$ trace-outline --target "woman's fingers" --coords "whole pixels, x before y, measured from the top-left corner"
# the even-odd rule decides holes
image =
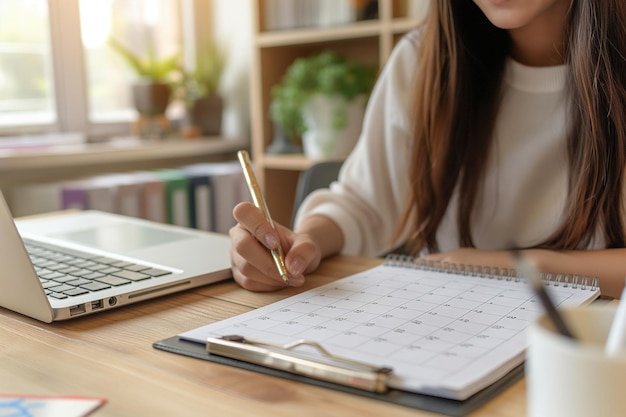
[[[259,209],[250,203],[246,202],[237,205],[234,209],[233,214],[238,223],[230,229],[231,245],[231,265],[235,281],[244,288],[254,291],[272,291],[284,288],[285,284],[281,278],[277,267],[269,250],[277,248],[279,244],[285,253],[285,262],[289,275],[289,285],[298,287],[304,284],[305,280],[304,273],[312,271],[319,265],[321,257],[321,250],[310,235],[303,233],[295,233],[289,229],[277,223],[272,227]]]
[[[247,202],[243,202],[238,204],[233,210],[233,215],[237,222],[268,249],[275,249],[278,245],[280,240],[277,232],[269,223],[261,211],[251,203]]]
[[[270,249],[276,249],[280,243],[284,251],[286,243],[281,243],[279,232],[272,228],[259,209],[249,203],[240,203],[235,207],[233,214],[238,223],[229,232],[231,239],[231,265],[235,281],[244,288],[254,291],[273,291],[286,287],[281,277],[270,253]],[[297,286],[303,283],[303,278],[296,278],[292,284]],[[282,233],[290,233],[289,229],[281,228]],[[287,238],[282,240],[286,242]]]

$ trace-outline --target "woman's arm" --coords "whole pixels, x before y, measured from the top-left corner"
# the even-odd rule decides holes
[[[602,294],[616,298],[620,297],[626,275],[626,249],[582,250],[558,251],[539,249],[530,249],[522,251],[531,260],[540,271],[594,277],[599,278]],[[515,268],[515,261],[512,254],[507,251],[489,251],[470,248],[464,248],[443,253],[430,254],[423,257],[425,259],[442,262],[458,263],[474,265],[485,265],[509,268]]]
[[[310,194],[299,207],[294,223],[298,229],[303,221],[312,216],[324,216],[340,227],[343,237],[342,253],[350,255],[375,256],[385,253],[405,240],[411,230],[405,229],[403,236],[396,236],[396,232],[405,209],[410,187],[410,150],[413,146],[412,119],[412,97],[411,90],[416,69],[418,40],[417,35],[413,33],[399,42],[382,71],[369,99],[363,122],[363,128],[357,144],[342,166],[338,178],[328,189],[319,189]]]
[[[340,252],[343,246],[344,237],[342,232],[338,225],[333,221],[326,217],[317,215],[307,218],[301,223],[294,233],[308,235],[311,241],[315,242],[319,248],[319,254],[320,260]],[[291,256],[297,256],[295,253]]]
[[[410,185],[408,151],[411,147],[410,96],[409,91],[415,69],[418,38],[415,32],[412,37],[405,37],[398,44],[386,63],[369,99],[359,142],[342,166],[338,181],[325,190],[317,190],[309,195],[299,208],[295,232],[277,223],[275,231],[255,206],[249,203],[241,203],[235,207],[233,214],[238,223],[230,229],[231,245],[231,265],[234,279],[243,287],[255,291],[269,291],[281,289],[286,285],[280,278],[268,250],[280,243],[285,253],[285,262],[290,278],[290,285],[299,286],[304,283],[304,273],[309,273],[319,266],[321,259],[336,253],[376,256],[389,250],[404,240],[406,236],[397,237],[395,233],[404,210]],[[411,232],[407,228],[405,235]]]

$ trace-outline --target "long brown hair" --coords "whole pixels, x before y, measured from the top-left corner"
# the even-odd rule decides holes
[[[400,230],[410,224],[415,228],[407,243],[408,250],[415,254],[425,248],[431,251],[438,251],[436,234],[456,186],[459,193],[458,219],[460,247],[473,247],[471,224],[472,209],[484,177],[496,115],[500,101],[499,94],[506,60],[511,44],[508,32],[492,25],[473,1],[431,0],[431,10],[422,30],[420,61],[414,110],[415,144],[412,156],[411,192]],[[562,225],[538,247],[556,249],[572,249],[588,246],[600,226],[607,247],[623,247],[626,242],[622,200],[623,177],[626,160],[626,57],[626,2],[622,0],[573,0],[566,25],[565,43],[565,60],[569,67],[568,86],[572,99],[570,132],[568,139],[568,156],[570,165],[569,200]]]

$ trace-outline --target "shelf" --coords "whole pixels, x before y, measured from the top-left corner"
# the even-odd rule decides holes
[[[278,155],[264,154],[262,158],[262,166],[266,169],[297,171],[302,171],[307,169],[316,163],[322,160],[314,160],[309,158],[303,154],[286,154]]]
[[[264,154],[261,159],[262,159],[261,164],[265,169],[288,170],[301,171],[306,169],[311,166],[314,162],[302,154],[288,154],[276,155]]]
[[[272,47],[289,46],[299,44],[308,44],[333,41],[344,39],[364,38],[378,36],[381,30],[381,23],[377,21],[363,21],[344,26],[326,27],[307,28],[301,29],[269,31],[260,33],[256,39],[256,43],[258,47]]]
[[[37,181],[55,181],[59,179],[71,179],[82,176],[108,172],[119,172],[126,170],[152,169],[156,167],[168,167],[191,163],[234,157],[236,151],[249,146],[245,140],[217,138],[190,140],[169,139],[158,142],[152,141],[143,141],[132,138],[126,138],[105,143],[91,144],[86,143],[71,145],[63,145],[44,147],[33,149],[0,149],[0,185],[13,185],[20,182]]]
[[[392,32],[398,34],[402,34],[410,31],[416,28],[420,24],[420,20],[413,18],[395,18],[391,24],[391,28]]]

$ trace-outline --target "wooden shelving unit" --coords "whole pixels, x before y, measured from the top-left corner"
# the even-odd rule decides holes
[[[311,55],[329,49],[349,58],[381,68],[389,56],[397,40],[405,33],[418,25],[420,20],[416,17],[408,17],[406,11],[413,2],[425,3],[429,0],[378,0],[378,18],[332,27],[311,27],[283,30],[266,30],[265,0],[251,1],[253,9],[253,39],[250,89],[251,93],[252,137],[251,150],[257,174],[273,217],[280,223],[287,225],[291,220],[295,190],[299,174],[314,162],[302,155],[286,155],[266,154],[265,149],[272,142],[273,136],[272,124],[269,116],[270,94],[272,86],[278,83],[288,67],[297,57]]]

